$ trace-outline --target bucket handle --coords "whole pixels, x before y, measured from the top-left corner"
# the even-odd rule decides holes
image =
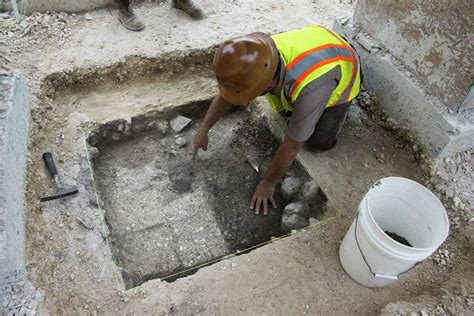
[[[415,263],[413,266],[395,276],[393,275],[388,275],[374,272],[368,262],[361,249],[357,236],[358,223],[360,214],[360,212],[358,212],[356,217],[355,228],[354,230],[355,234],[355,240],[360,253],[370,272],[374,277],[379,278],[383,278],[388,279],[397,280],[399,276],[409,271],[419,264],[420,262]]]

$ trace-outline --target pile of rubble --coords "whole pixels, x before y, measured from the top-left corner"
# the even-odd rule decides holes
[[[7,315],[25,315],[29,316],[32,315],[36,315],[39,304],[43,301],[44,297],[41,293],[34,288],[29,282],[22,281],[15,284],[8,285],[6,288],[2,288],[3,293],[1,293],[0,297],[2,300],[0,303],[0,314],[4,315],[3,312]]]
[[[443,203],[447,210],[451,223],[451,228],[457,229],[463,225],[467,225],[473,222],[472,211],[472,207],[474,204],[474,190],[472,184],[472,169],[473,161],[472,156],[473,152],[472,150],[454,155],[453,157],[447,157],[441,160],[433,161],[425,148],[419,144],[415,136],[407,130],[403,128],[393,119],[388,117],[382,110],[373,94],[367,91],[362,91],[356,100],[356,104],[360,106],[368,115],[372,123],[377,124],[394,134],[398,138],[397,148],[403,149],[409,153],[411,161],[419,163],[424,176],[423,180],[423,184],[432,191]],[[379,162],[383,161],[384,157],[376,156]]]
[[[41,47],[53,42],[60,47],[66,43],[70,36],[69,27],[77,22],[82,18],[74,14],[70,15],[64,12],[57,13],[55,12],[40,13],[36,12],[29,16],[22,16],[18,19],[10,12],[5,12],[0,14],[0,60],[1,68],[12,69],[20,66],[16,64],[21,60],[21,55],[27,53],[37,53],[41,58]],[[9,48],[4,52],[2,47]]]
[[[421,296],[418,300],[418,302],[405,302],[403,301],[389,304],[381,311],[380,315],[384,316],[393,315],[419,315],[423,316],[434,315],[470,315],[473,307],[474,307],[474,296],[472,289],[466,288],[463,284],[459,284],[449,288],[440,288],[439,292],[431,296],[425,295]]]

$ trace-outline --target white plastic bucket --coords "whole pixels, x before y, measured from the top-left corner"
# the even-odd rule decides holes
[[[370,287],[383,287],[393,282],[403,273],[408,271],[417,263],[422,261],[428,257],[445,241],[449,231],[449,221],[444,207],[436,196],[423,186],[411,180],[399,177],[389,177],[376,182],[371,188],[360,203],[356,217],[345,236],[340,247],[339,253],[341,264],[349,276],[360,284]],[[403,237],[413,246],[411,247],[401,244],[387,235],[385,231],[391,232]]]

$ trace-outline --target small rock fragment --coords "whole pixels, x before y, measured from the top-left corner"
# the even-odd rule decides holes
[[[388,126],[393,128],[394,127],[398,125],[396,121],[392,118],[387,118],[386,123]]]
[[[163,136],[166,135],[169,129],[169,125],[168,122],[164,121],[163,121],[156,123],[156,126],[158,130]]]
[[[87,13],[84,15],[84,18],[89,21],[93,19],[93,16],[91,14]]]
[[[185,138],[179,137],[177,139],[176,137],[175,144],[180,148],[186,145],[187,141]]]
[[[456,196],[456,197],[453,198],[453,200],[455,207],[459,208],[459,207],[461,204],[461,200],[460,198]]]
[[[80,217],[76,217],[77,222],[79,223],[85,228],[92,230],[94,228],[91,226],[86,224]]]
[[[94,159],[98,158],[100,153],[99,154],[99,149],[95,147],[93,147],[88,145],[88,151],[90,159]]]
[[[378,152],[374,155],[376,159],[376,160],[380,162],[380,163],[384,163],[385,161],[385,155],[382,153],[378,153]]]

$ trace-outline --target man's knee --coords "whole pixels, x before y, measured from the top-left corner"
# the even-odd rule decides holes
[[[309,140],[307,143],[310,150],[314,151],[315,152],[327,151],[330,150],[336,146],[337,142],[337,140],[319,140],[313,141]]]

